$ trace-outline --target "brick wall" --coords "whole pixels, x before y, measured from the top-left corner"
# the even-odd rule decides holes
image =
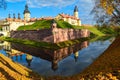
[[[49,29],[37,30],[33,30],[19,31],[11,31],[11,37],[14,38],[27,39],[37,41],[42,41],[56,43],[69,40],[76,39],[84,37],[88,37],[90,34],[90,32],[86,29],[81,30],[71,29],[66,29],[56,28],[53,28]]]

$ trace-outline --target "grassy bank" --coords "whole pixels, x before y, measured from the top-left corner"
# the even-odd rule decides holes
[[[37,47],[39,47],[49,49],[55,50],[58,49],[71,46],[72,45],[76,44],[89,39],[90,38],[83,38],[74,40],[70,40],[58,43],[54,43],[44,42],[40,42],[28,40],[18,39],[7,37],[1,37],[0,40],[5,40],[6,41],[18,43],[32,46]]]
[[[120,27],[114,27],[116,26],[112,27],[107,27],[104,26],[100,27],[96,27],[98,30],[105,34],[109,35],[116,36],[120,35]]]
[[[43,80],[43,77],[33,72],[29,69],[19,64],[14,62],[10,59],[1,54],[0,55],[0,80],[41,80],[42,79]]]
[[[49,20],[40,20],[42,21],[37,21],[31,25],[27,25],[21,26],[16,30],[32,30],[43,29],[50,28],[51,22],[53,21]]]
[[[95,27],[91,27],[90,25],[90,27],[78,26],[72,25],[67,22],[61,20],[57,21],[56,19],[57,27],[60,28],[64,28],[62,29],[66,28],[79,29],[87,29],[94,34],[99,36],[103,36],[106,35]],[[50,26],[52,22],[52,20],[39,20],[41,21],[37,21],[31,25],[27,25],[21,26],[16,30],[33,30],[44,29],[48,28],[46,29],[50,28]]]

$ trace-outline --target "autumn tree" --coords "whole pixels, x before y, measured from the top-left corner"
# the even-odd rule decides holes
[[[120,0],[94,0],[95,4],[94,9],[93,7],[92,13],[96,14],[95,15],[95,18],[98,24],[103,24],[112,25],[110,24],[115,25],[120,25]]]
[[[6,6],[6,1],[4,0],[0,0],[0,8],[2,8],[6,9],[7,5]]]

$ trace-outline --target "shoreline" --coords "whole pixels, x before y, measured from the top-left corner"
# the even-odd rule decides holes
[[[83,38],[72,40],[70,40],[62,42],[56,43],[42,42],[43,41],[39,42],[30,40],[26,40],[14,38],[6,37],[1,37],[0,40],[11,42],[22,44],[23,44],[35,47],[39,47],[52,50],[56,50],[62,48],[72,46],[72,45],[80,43],[84,41],[89,40],[89,37]]]

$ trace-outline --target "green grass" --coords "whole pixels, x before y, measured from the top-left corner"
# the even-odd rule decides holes
[[[106,27],[102,26],[104,27],[97,27],[99,31],[100,31],[105,34],[109,35],[116,36],[120,35],[120,27]]]
[[[67,22],[60,20],[61,21],[56,21],[59,28],[67,28],[80,29],[87,29],[94,34],[100,36],[104,36],[105,34],[97,29],[96,27],[90,27],[78,26],[72,25]]]
[[[78,29],[87,29],[94,34],[99,36],[103,36],[106,35],[95,27],[94,26],[92,27],[83,27],[85,26],[77,27],[76,26],[73,28]]]
[[[39,20],[41,21],[37,21],[31,25],[27,25],[21,26],[16,30],[32,30],[43,29],[50,28],[50,27],[52,20]]]
[[[75,27],[67,22],[60,20],[58,21],[56,21],[58,29],[59,28],[73,28]]]
[[[84,41],[90,39],[88,38],[83,38],[74,40],[70,40],[62,42],[56,43],[42,42],[40,42],[28,40],[19,39],[7,37],[1,37],[0,40],[4,40],[5,41],[18,43],[32,46],[37,47],[39,47],[49,49],[56,50],[61,48],[68,47],[73,45]]]
[[[97,35],[100,36],[104,36],[105,34],[101,32],[95,27],[88,27],[84,28],[87,29],[92,32],[92,33]]]
[[[66,28],[79,29],[87,29],[94,34],[100,36],[104,36],[105,34],[100,31],[95,27],[90,27],[78,26],[72,25],[67,22],[61,20],[57,21],[56,19],[57,27],[60,28]],[[39,20],[41,21],[37,21],[33,24],[31,25],[27,25],[21,26],[16,30],[33,30],[44,29],[48,28],[46,29],[50,28],[50,26],[52,22],[52,20]]]

